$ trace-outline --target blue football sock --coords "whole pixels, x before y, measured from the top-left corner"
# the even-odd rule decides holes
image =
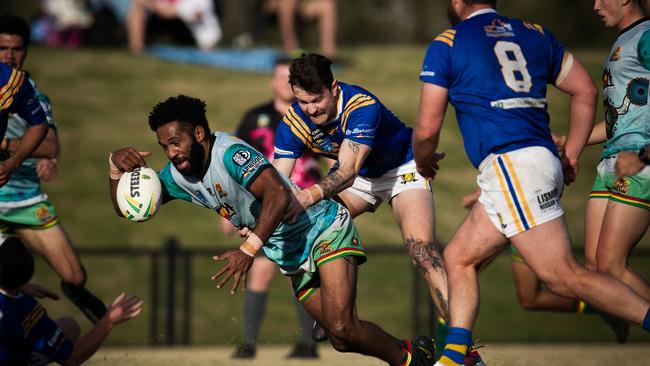
[[[448,329],[448,336],[446,340],[446,345],[439,361],[442,365],[450,366],[463,365],[465,355],[472,342],[471,337],[471,330],[455,327]]]
[[[643,329],[649,332],[650,332],[650,307],[646,313],[642,326]]]

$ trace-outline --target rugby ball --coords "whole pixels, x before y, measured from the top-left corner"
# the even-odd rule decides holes
[[[139,167],[130,172],[124,173],[119,180],[117,188],[116,197],[118,205],[124,217],[132,221],[138,222],[147,220],[154,216],[161,204],[161,184],[157,174],[153,169],[146,167]]]

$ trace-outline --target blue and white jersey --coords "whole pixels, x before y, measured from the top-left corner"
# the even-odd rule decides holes
[[[44,354],[53,362],[61,363],[69,357],[73,349],[73,344],[56,324],[53,320],[49,318],[43,306],[30,296],[19,293],[14,297],[0,291],[0,365],[28,365],[32,352],[38,352]]]
[[[435,38],[428,48],[419,80],[448,89],[450,102],[454,106],[467,155],[476,168],[490,153],[502,153],[530,146],[543,146],[557,154],[551,138],[546,98],[547,84],[554,84],[560,71],[564,53],[563,47],[550,32],[541,26],[502,16],[492,9],[477,12],[451,29],[445,31]]]
[[[214,132],[215,140],[212,147],[210,165],[204,177],[200,180],[184,176],[178,172],[172,163],[168,163],[159,173],[163,189],[163,203],[175,199],[181,199],[213,210],[239,228],[247,227],[254,231],[263,204],[249,190],[251,184],[258,175],[267,168],[274,169],[268,160],[262,154],[240,139],[223,132]],[[314,242],[335,220],[339,205],[331,200],[323,200],[308,208],[293,224],[281,222],[270,237],[264,244],[263,249],[267,257],[278,264],[284,272],[294,273],[309,257]],[[293,185],[286,177],[278,173],[283,181],[288,185]]]
[[[10,208],[27,206],[47,200],[47,195],[41,190],[40,181],[36,168],[37,158],[27,158],[23,162],[12,174],[10,179],[4,186],[0,187],[0,208]],[[21,139],[28,127],[28,122],[17,114],[10,114],[8,121],[8,125],[5,137],[11,139]],[[57,128],[53,115],[51,101],[47,96],[39,90],[32,78],[27,78],[34,89],[37,98],[45,114],[47,122],[50,128]]]
[[[0,139],[4,138],[7,127],[9,114],[17,114],[25,120],[29,126],[38,125],[45,123],[46,117],[34,90],[30,82],[24,82],[27,78],[25,73],[17,70],[5,64],[0,63]]]
[[[612,47],[603,71],[603,92],[607,137],[603,152],[602,157],[612,156],[620,151],[637,151],[642,147],[650,143],[650,108],[648,104],[648,95],[650,79],[650,21],[646,18],[634,23],[620,33]]]
[[[405,126],[400,119],[381,103],[379,99],[363,88],[339,82],[338,113],[336,119],[322,126],[315,125],[300,108],[297,102],[293,103],[285,115],[276,132],[274,159],[283,158],[298,159],[306,150],[336,160],[338,156],[340,146],[345,138],[373,148],[362,165],[359,175],[368,178],[378,178],[389,170],[396,168],[413,159],[411,139],[412,139],[412,129]]]

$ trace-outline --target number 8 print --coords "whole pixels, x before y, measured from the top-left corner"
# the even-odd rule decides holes
[[[501,71],[507,86],[516,92],[529,92],[532,87],[532,80],[527,68],[527,62],[521,50],[521,47],[516,43],[504,41],[498,41],[495,46],[494,49],[495,54],[501,66]],[[518,78],[517,72],[520,77]]]

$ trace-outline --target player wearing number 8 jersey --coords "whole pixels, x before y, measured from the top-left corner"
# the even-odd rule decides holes
[[[436,166],[435,153],[448,100],[454,106],[468,156],[480,173],[477,179],[481,192],[479,200],[452,238],[444,253],[449,282],[450,330],[439,365],[460,365],[471,341],[471,333],[478,311],[479,299],[477,269],[511,241],[535,274],[555,293],[565,297],[581,299],[605,311],[650,328],[650,305],[620,281],[585,269],[576,262],[571,252],[568,232],[559,200],[563,178],[566,183],[574,181],[578,170],[578,159],[589,136],[595,114],[596,88],[584,67],[567,52],[547,30],[540,26],[505,17],[495,12],[496,0],[450,0],[450,18],[455,26],[437,37],[430,45],[420,77],[423,83],[419,113],[413,141],[417,169],[424,177],[434,177]],[[571,96],[570,126],[564,153],[558,158],[549,130],[545,99],[547,84],[552,84]]]

